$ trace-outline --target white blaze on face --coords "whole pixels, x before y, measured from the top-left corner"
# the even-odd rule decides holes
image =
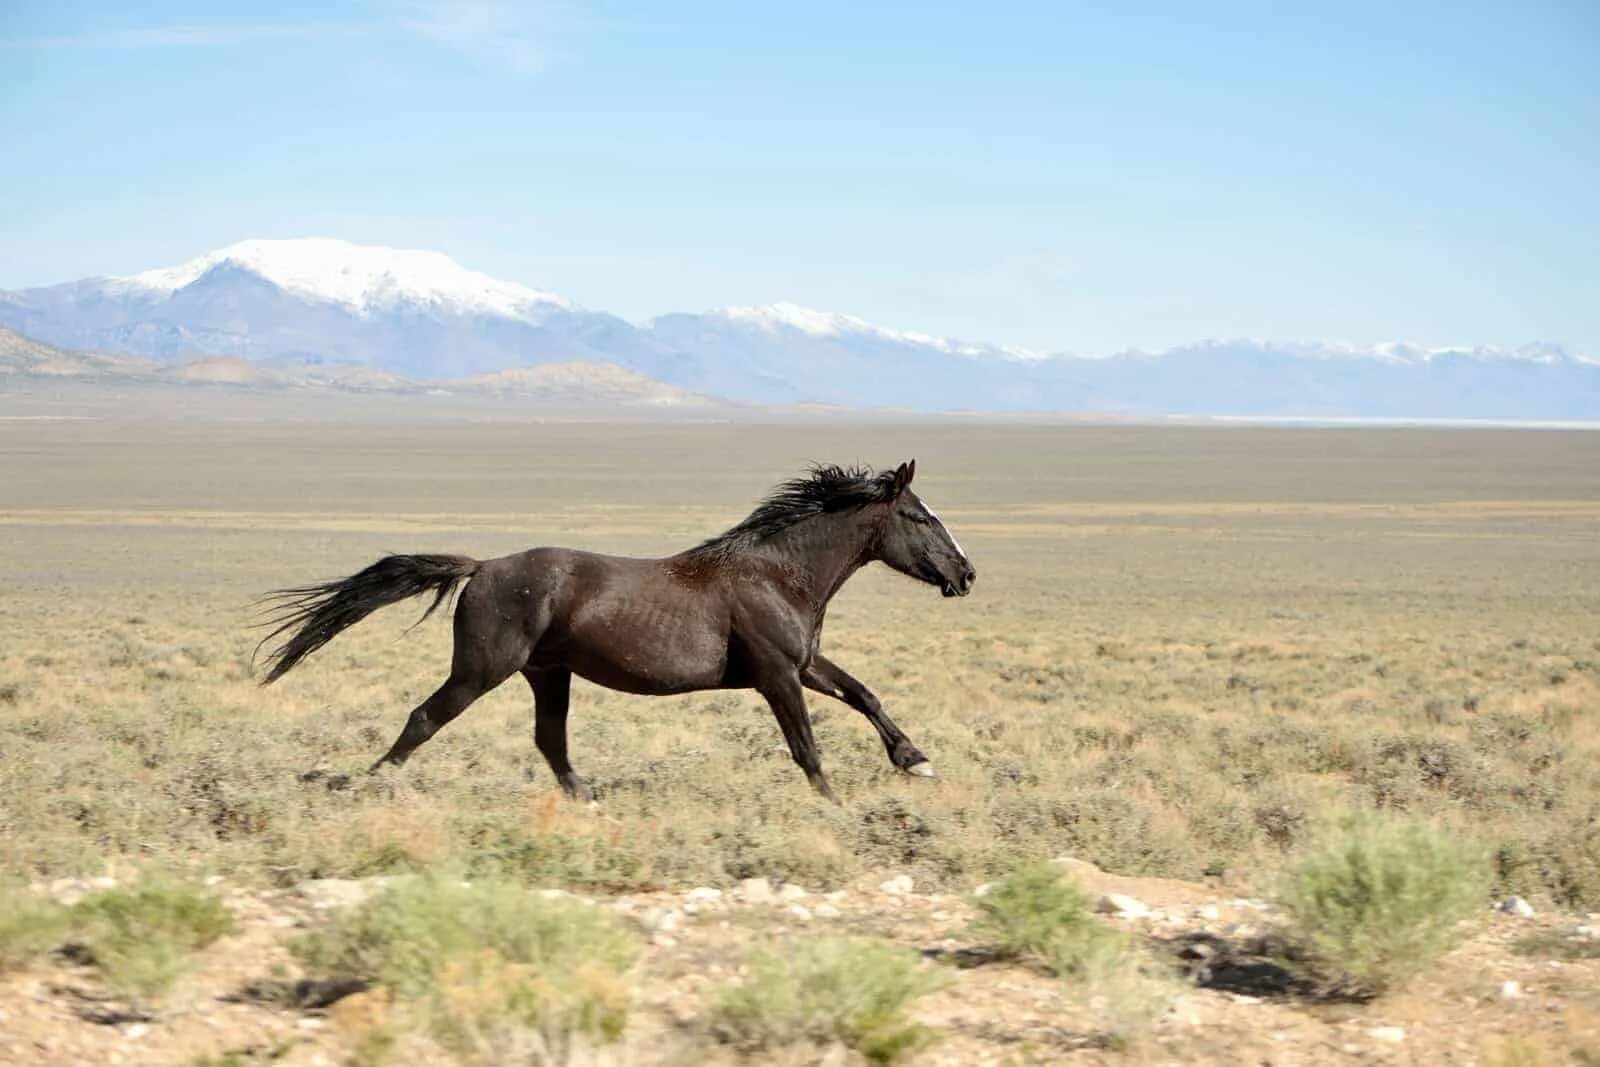
[[[931,506],[919,498],[922,508],[926,513],[950,539],[951,543],[956,549],[963,562],[970,566],[970,560],[959,542],[948,529]]]

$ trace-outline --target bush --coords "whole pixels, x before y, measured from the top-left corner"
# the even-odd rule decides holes
[[[153,997],[167,991],[186,967],[188,954],[209,945],[232,929],[232,914],[216,896],[200,887],[163,876],[149,875],[130,887],[104,890],[90,895],[72,909],[72,917],[82,943],[107,986],[115,992],[135,998]]]
[[[1020,866],[977,900],[980,915],[973,932],[989,939],[1004,956],[1037,962],[1068,982],[1067,998],[1087,1005],[1095,1013],[1112,1047],[1123,1047],[1166,1009],[1181,986],[1174,976],[1137,949],[1130,940],[1095,917],[1089,897],[1059,869],[1045,862]]]
[[[1082,976],[1123,948],[1123,937],[1094,916],[1089,897],[1057,868],[1047,862],[1023,865],[992,886],[988,893],[976,901],[981,916],[973,929],[978,935],[990,939],[998,951],[1007,957],[1034,960],[1060,976]]]
[[[416,877],[399,880],[381,894],[340,915],[291,946],[296,956],[311,970],[329,977],[357,978],[383,985],[401,1001],[408,1020],[459,1058],[484,1062],[565,1062],[577,1042],[609,1043],[622,1034],[631,994],[623,976],[636,956],[636,944],[613,916],[588,903],[562,898],[550,899],[509,882],[462,883],[438,877]]]
[[[70,924],[68,911],[54,902],[30,892],[26,887],[10,883],[0,883],[0,973],[22,966],[34,957],[58,947],[66,937]]]
[[[1487,898],[1488,870],[1484,853],[1426,824],[1365,816],[1345,819],[1314,851],[1290,867],[1279,890],[1278,903],[1294,923],[1293,937],[1335,981],[1354,994],[1375,995],[1432,962],[1463,939],[1462,923],[1483,907]]]
[[[710,1009],[710,1030],[716,1038],[750,1053],[806,1043],[822,1046],[837,1040],[875,1063],[888,1063],[931,1042],[933,1033],[905,1016],[909,1003],[943,985],[940,977],[923,969],[915,953],[885,942],[869,940],[827,939],[796,944],[785,951],[759,954],[750,961],[748,978],[723,988]]]

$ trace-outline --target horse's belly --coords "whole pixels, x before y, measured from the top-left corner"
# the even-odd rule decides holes
[[[698,656],[688,660],[660,655],[656,650],[636,649],[597,655],[576,652],[568,655],[568,666],[575,674],[599,685],[625,692],[644,695],[662,695],[687,692],[718,687],[725,672],[725,654],[712,661]]]
[[[647,695],[672,694],[717,687],[722,681],[727,670],[728,646],[726,631],[699,613],[633,603],[626,612],[589,617],[569,634],[565,646],[567,666],[576,674],[595,683],[621,691]]]

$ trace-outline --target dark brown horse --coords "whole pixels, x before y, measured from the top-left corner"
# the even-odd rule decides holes
[[[821,766],[803,696],[803,687],[841,700],[864,715],[877,731],[894,766],[914,775],[933,776],[926,757],[887,716],[871,691],[818,651],[827,605],[850,575],[873,560],[941,589],[946,597],[967,595],[976,576],[972,564],[936,515],[910,490],[915,461],[882,473],[826,465],[779,486],[739,525],[687,551],[661,559],[634,559],[547,546],[484,562],[451,555],[389,555],[347,579],[271,593],[270,641],[284,636],[262,684],[272,683],[340,632],[379,608],[422,593],[433,593],[430,615],[464,579],[454,618],[454,654],[449,678],[414,710],[395,744],[373,767],[399,763],[482,695],[520,670],[534,691],[536,744],[567,794],[587,801],[591,794],[568,760],[566,730],[571,675],[632,694],[661,695],[713,689],[752,688],[764,695],[777,719],[793,758],[820,794],[835,799]]]

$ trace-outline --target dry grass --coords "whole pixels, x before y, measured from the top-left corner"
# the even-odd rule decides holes
[[[800,427],[197,423],[181,428],[103,422],[0,425],[0,572],[8,576],[0,611],[0,870],[31,880],[152,862],[261,883],[448,867],[531,883],[608,888],[722,882],[759,874],[824,888],[893,867],[927,886],[969,887],[1031,859],[1071,852],[1111,870],[1267,887],[1332,809],[1385,809],[1430,819],[1489,850],[1499,887],[1572,908],[1600,908],[1600,641],[1592,628],[1600,607],[1600,443],[1590,434],[937,427]],[[396,608],[348,634],[270,691],[252,684],[248,600],[271,587],[351,572],[386,550],[452,550],[485,557],[545,542],[637,553],[667,552],[733,522],[765,486],[811,458],[920,459],[920,487],[963,539],[981,571],[976,596],[957,602],[876,570],[854,580],[829,615],[828,654],[869,684],[941,773],[932,783],[896,775],[859,715],[812,697],[826,768],[847,802],[839,809],[811,797],[760,700],[745,692],[649,700],[577,686],[573,714],[573,759],[603,799],[598,813],[562,803],[531,742],[531,699],[518,679],[483,700],[403,768],[332,792],[304,772],[358,772],[389,743],[409,708],[437,684],[448,660],[448,628]]]
[[[296,943],[293,951],[314,974],[376,983],[375,1016],[355,1029],[358,1055],[377,1063],[408,1040],[431,1042],[464,1063],[564,1064],[582,1052],[617,1040],[626,1023],[632,993],[628,973],[637,953],[635,942],[610,913],[592,904],[566,899],[549,899],[510,882],[466,882],[445,876],[421,876],[397,881],[380,895],[334,918]]]

